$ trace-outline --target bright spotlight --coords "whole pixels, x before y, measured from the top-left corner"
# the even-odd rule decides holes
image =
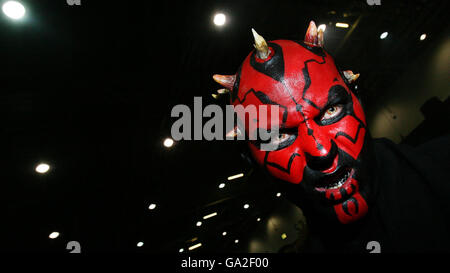
[[[421,42],[422,40],[426,39],[427,35],[426,34],[422,34],[420,37]]]
[[[225,183],[221,183],[219,186],[219,188],[224,188],[225,187]]]
[[[50,166],[49,165],[45,163],[40,163],[42,164],[37,165],[35,169],[36,172],[43,174],[48,172],[50,168]]]
[[[239,241],[237,238],[235,241],[236,245]]]
[[[388,32],[384,32],[380,35],[380,39],[384,39],[388,36]]]
[[[248,209],[249,208],[249,204],[245,204],[244,207],[244,209]]]
[[[281,195],[281,193],[279,192],[275,195],[278,197],[282,196]]]
[[[196,224],[196,226],[200,227],[202,224],[201,220],[200,222],[199,220]]]
[[[150,204],[148,208],[150,209],[148,210],[152,210],[156,208],[156,204]]]
[[[145,244],[142,242],[138,242],[137,245],[137,247],[141,247]]]
[[[228,233],[224,231],[222,234],[224,236],[228,235],[226,234]]]
[[[226,20],[226,16],[222,13],[219,13],[214,16],[214,24],[218,26],[223,26],[225,24]]]
[[[190,251],[197,248],[202,246],[202,244],[200,243],[197,244],[192,246],[188,248]]]
[[[336,23],[336,27],[343,28],[348,28],[349,26],[349,24],[345,23],[338,23],[340,22]]]
[[[169,148],[173,146],[174,142],[173,139],[169,138],[167,138],[163,141],[165,142],[163,143],[165,147]]]
[[[239,174],[238,174],[231,176],[227,178],[229,181],[232,180],[245,176],[243,175],[245,174],[241,173]]]
[[[179,253],[181,253],[185,251],[183,250],[185,249],[181,248],[179,249]]]
[[[59,237],[60,233],[55,231],[56,232],[52,232],[49,236],[50,239],[57,239],[55,238]]]
[[[208,219],[217,215],[217,212],[215,212],[204,216],[203,219]]]
[[[260,220],[261,222],[261,218],[257,218],[258,223]]]
[[[21,19],[25,14],[25,8],[20,2],[16,1],[8,1],[3,4],[2,9],[4,13],[4,14],[13,19],[18,20],[16,19]]]

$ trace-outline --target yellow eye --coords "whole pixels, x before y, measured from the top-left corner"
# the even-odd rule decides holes
[[[281,143],[287,140],[288,138],[289,140],[290,134],[283,133],[282,135],[281,133],[275,141],[276,142]]]
[[[290,134],[279,134],[277,137],[272,139],[270,143],[274,145],[278,145],[289,139]]]
[[[276,137],[272,139],[271,138],[270,144],[273,148],[278,149],[276,148],[284,147],[283,145],[287,143],[290,139],[292,135],[290,134],[285,133],[281,133]]]
[[[273,151],[282,149],[289,146],[290,145],[294,142],[297,136],[297,128],[289,128],[287,132],[278,133],[277,135],[271,135],[269,140],[265,142],[260,141],[262,142],[257,143],[257,147],[261,150],[266,151]]]
[[[290,135],[290,134],[283,133],[281,134],[280,134],[275,138],[271,140],[271,144],[274,145],[279,145],[285,141],[289,139]]]
[[[337,116],[341,113],[343,108],[342,105],[336,105],[329,107],[325,112],[322,117],[321,120],[322,121],[329,119],[331,119]]]

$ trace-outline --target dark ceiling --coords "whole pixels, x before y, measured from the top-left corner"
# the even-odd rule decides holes
[[[109,251],[176,252],[193,238],[207,243],[202,251],[239,251],[230,238],[244,238],[256,227],[256,217],[263,217],[281,202],[275,196],[277,187],[258,170],[254,170],[241,155],[242,147],[230,141],[180,141],[168,150],[162,145],[175,119],[170,117],[172,107],[177,104],[192,105],[194,96],[202,96],[204,105],[215,103],[210,94],[220,87],[210,78],[214,73],[233,74],[253,47],[251,31],[252,26],[268,40],[283,39],[302,39],[310,20],[327,24],[325,47],[336,59],[339,66],[362,74],[359,85],[368,108],[372,97],[383,96],[383,91],[393,83],[392,76],[402,74],[410,62],[435,40],[447,26],[448,1],[381,1],[381,6],[370,6],[364,0],[326,1],[186,1],[178,3],[171,1],[97,1],[81,0],[81,6],[68,6],[65,0],[52,1],[22,1],[27,6],[27,18],[20,22],[14,22],[0,14],[0,58],[1,62],[0,91],[1,113],[0,117],[1,205],[0,249],[4,251],[65,251],[66,243],[73,240],[81,242],[84,251]],[[217,10],[226,13],[228,21],[224,27],[216,27],[211,20]],[[51,164],[51,171],[44,175],[37,174],[33,169],[41,160]],[[220,213],[199,228],[194,224],[204,216],[215,211]],[[333,26],[337,22],[347,22],[351,28],[339,30]],[[228,183],[227,177],[239,173],[245,173],[244,177]],[[56,240],[50,240],[47,235],[56,230],[62,235]],[[224,239],[219,235],[226,230],[235,237]],[[385,31],[389,32],[388,39],[380,40],[378,36]],[[427,38],[423,43],[417,38],[427,32]],[[155,210],[147,209],[150,203],[158,204]],[[135,247],[138,241],[146,242],[142,248]],[[227,183],[224,189],[217,188],[222,181]],[[242,208],[245,202],[251,205],[247,211]]]

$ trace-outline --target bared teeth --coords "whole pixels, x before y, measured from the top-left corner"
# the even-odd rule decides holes
[[[331,184],[326,187],[326,189],[336,189],[341,187],[348,179],[350,175],[350,171],[348,171],[341,179],[336,182]]]

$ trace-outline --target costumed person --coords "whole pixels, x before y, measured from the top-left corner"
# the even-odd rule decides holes
[[[231,104],[245,106],[279,105],[280,112],[277,117],[280,127],[278,137],[270,140],[277,144],[277,150],[267,151],[260,148],[261,143],[257,140],[248,141],[248,147],[254,160],[284,188],[288,199],[301,208],[307,220],[309,235],[304,252],[367,252],[371,245],[377,244],[378,251],[385,252],[430,251],[447,251],[450,247],[450,180],[448,172],[450,165],[450,137],[444,137],[416,148],[396,144],[386,139],[372,139],[369,134],[364,111],[353,84],[359,75],[348,70],[342,71],[336,67],[333,59],[323,48],[323,30],[317,29],[315,23],[311,21],[303,41],[277,40],[268,42],[252,29],[255,41],[254,49],[245,59],[234,75],[213,75],[214,80],[223,86],[214,97],[229,94]],[[258,120],[248,120],[237,112],[238,119],[258,124]],[[246,125],[244,133],[236,129],[235,134],[252,134]]]

